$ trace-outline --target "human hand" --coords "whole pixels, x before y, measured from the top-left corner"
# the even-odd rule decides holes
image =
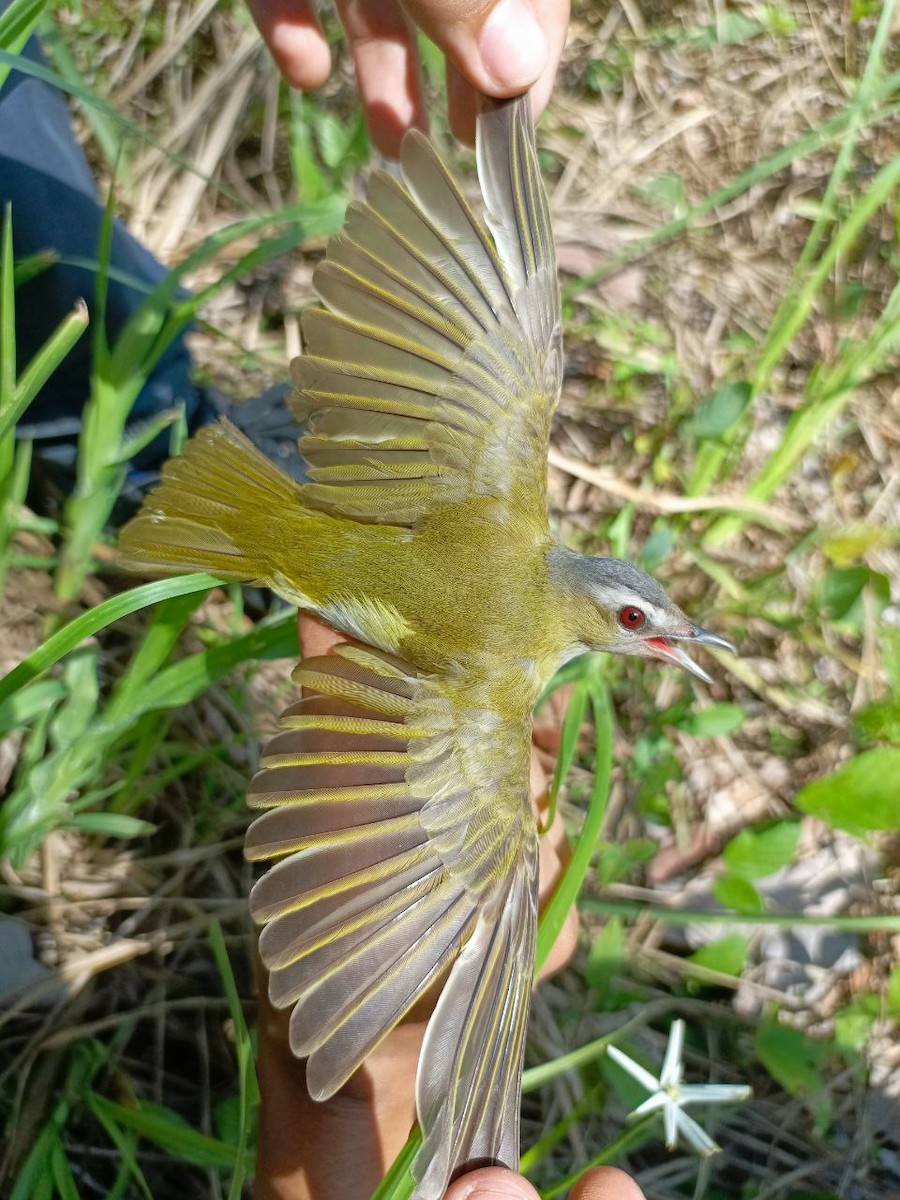
[[[538,1200],[538,1193],[524,1178],[504,1168],[488,1167],[465,1174],[452,1183],[445,1194],[444,1200]],[[642,1191],[630,1177],[616,1168],[600,1167],[585,1172],[569,1192],[569,1200],[645,1200]]]
[[[359,1070],[337,1094],[325,1102],[312,1101],[306,1087],[305,1064],[294,1057],[288,1039],[289,1010],[276,1011],[269,1002],[261,967],[258,1064],[261,1098],[255,1198],[259,1200],[360,1200],[369,1196],[405,1142],[415,1119],[415,1077],[426,1023],[439,991],[439,985],[424,995],[409,1016],[380,1043]],[[561,821],[557,818],[540,842],[540,898],[543,905],[555,889],[569,853]],[[340,638],[318,618],[303,615],[300,620],[301,647],[305,658],[326,654]],[[542,978],[559,970],[572,958],[577,938],[577,918],[573,909],[539,974]],[[547,801],[547,778],[533,753],[531,772],[531,790],[539,817]],[[620,1200],[615,1192],[582,1197],[582,1200]],[[525,1197],[533,1197],[533,1189],[521,1179]],[[511,1172],[504,1172],[512,1180],[519,1179]],[[621,1200],[636,1200],[625,1193]]]
[[[472,142],[480,93],[497,97],[511,96],[530,88],[536,116],[544,109],[553,86],[565,39],[570,0],[337,0],[337,9],[350,46],[370,134],[381,152],[396,158],[404,131],[414,126],[426,129],[427,121],[415,33],[421,28],[447,56],[449,113],[452,128],[459,138]],[[282,74],[291,85],[306,91],[323,85],[331,69],[331,56],[317,16],[315,0],[247,0],[249,9]]]

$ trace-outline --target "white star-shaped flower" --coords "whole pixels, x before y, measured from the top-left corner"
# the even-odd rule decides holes
[[[629,1115],[629,1121],[659,1109],[663,1111],[666,1147],[673,1150],[676,1146],[679,1136],[701,1156],[706,1157],[719,1151],[719,1147],[700,1125],[682,1110],[688,1105],[744,1102],[751,1094],[751,1088],[745,1085],[684,1085],[682,1055],[684,1043],[684,1021],[678,1018],[672,1025],[661,1074],[658,1079],[612,1044],[606,1048],[608,1055],[648,1091],[652,1094]]]

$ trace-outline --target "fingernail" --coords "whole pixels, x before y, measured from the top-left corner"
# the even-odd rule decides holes
[[[528,4],[520,0],[499,0],[488,16],[482,28],[479,44],[483,67],[499,87],[506,88],[524,87],[534,82],[540,75],[547,61],[548,49],[544,36]]]

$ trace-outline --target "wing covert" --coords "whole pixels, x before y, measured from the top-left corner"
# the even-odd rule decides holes
[[[350,205],[344,231],[329,243],[327,257],[313,279],[326,308],[306,314],[303,324],[307,352],[292,364],[298,391],[294,406],[307,431],[300,444],[313,481],[302,489],[307,504],[364,522],[413,526],[436,506],[461,502],[473,494],[497,497],[543,524],[546,520],[545,475],[550,419],[557,402],[562,370],[559,292],[549,211],[539,168],[528,96],[487,104],[477,121],[477,155],[485,218],[479,216],[432,145],[417,131],[406,135],[401,152],[402,181],[383,172],[374,174],[366,203]]]

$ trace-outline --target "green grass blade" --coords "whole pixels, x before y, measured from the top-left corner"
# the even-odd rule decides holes
[[[800,160],[843,138],[852,116],[850,108],[844,108],[833,117],[808,133],[779,149],[761,162],[755,164],[693,205],[685,214],[666,223],[645,237],[637,239],[619,254],[614,256],[595,270],[573,280],[562,288],[563,301],[569,302],[650,251],[686,232],[736,198]],[[895,72],[873,85],[869,107],[862,115],[860,128],[889,120],[900,112],[900,104],[890,103],[879,109],[876,102],[889,102],[900,88],[900,72]]]
[[[747,497],[764,501],[769,499],[786,480],[816,438],[851,398],[853,386],[862,382],[862,371],[868,363],[873,370],[878,356],[890,344],[896,333],[900,304],[896,288],[883,314],[861,353],[859,345],[845,350],[837,368],[813,374],[808,385],[806,402],[792,415],[784,435],[763,469],[744,491]],[[876,212],[889,202],[900,184],[900,160],[898,156],[881,169],[839,228],[818,264],[809,274],[797,295],[795,308],[781,328],[773,324],[773,334],[757,373],[754,388],[767,379],[792,338],[812,312],[815,300],[840,259],[849,253]],[[715,521],[704,541],[704,549],[714,548],[738,532],[745,520],[740,515],[732,514]]]
[[[87,1097],[87,1103],[95,1118],[102,1127],[119,1152],[122,1162],[122,1170],[125,1174],[125,1183],[130,1179],[134,1181],[146,1200],[153,1200],[152,1192],[138,1163],[135,1151],[136,1136],[130,1131],[124,1131],[110,1118],[103,1108],[95,1103],[97,1093],[90,1091]]]
[[[0,438],[13,422],[6,421],[6,412],[14,406],[16,389],[15,301],[14,290],[12,231],[12,206],[8,203],[4,209],[0,247]]]
[[[253,1048],[220,926],[215,922],[209,929],[208,936],[218,971],[224,987],[233,1026],[238,1067],[240,1104],[237,1155],[228,1192],[228,1200],[240,1200],[249,1168],[249,1145],[253,1122],[253,1115],[259,1103],[259,1094],[254,1065]]]
[[[25,367],[15,387],[13,405],[0,413],[0,437],[14,426],[50,376],[64,360],[87,328],[89,319],[87,306],[82,301],[78,301],[71,312],[62,322]]]
[[[237,1155],[236,1148],[220,1140],[198,1132],[177,1118],[176,1114],[160,1106],[146,1104],[139,1107],[130,1107],[111,1101],[95,1092],[91,1108],[104,1113],[108,1120],[134,1132],[172,1156],[196,1166],[233,1169]]]
[[[0,15],[0,49],[12,56],[18,55],[25,45],[48,4],[48,0],[14,0]],[[0,88],[4,85],[11,69],[11,65],[0,63]]]
[[[539,923],[535,961],[536,972],[543,965],[559,935],[569,911],[576,901],[596,850],[605,815],[609,792],[612,760],[612,738],[613,718],[608,692],[601,675],[603,669],[601,656],[594,656],[590,661],[589,673],[586,678],[596,727],[595,777],[590,801],[582,830],[573,854],[554,893],[542,914]]]
[[[73,620],[59,630],[5,676],[0,681],[0,704],[61,659],[82,641],[123,617],[171,597],[186,595],[193,592],[208,591],[223,584],[212,575],[198,573],[144,584],[106,600]]]
[[[411,1165],[422,1143],[421,1130],[416,1126],[379,1185],[372,1195],[371,1200],[408,1200],[412,1195],[414,1184],[410,1171]]]

